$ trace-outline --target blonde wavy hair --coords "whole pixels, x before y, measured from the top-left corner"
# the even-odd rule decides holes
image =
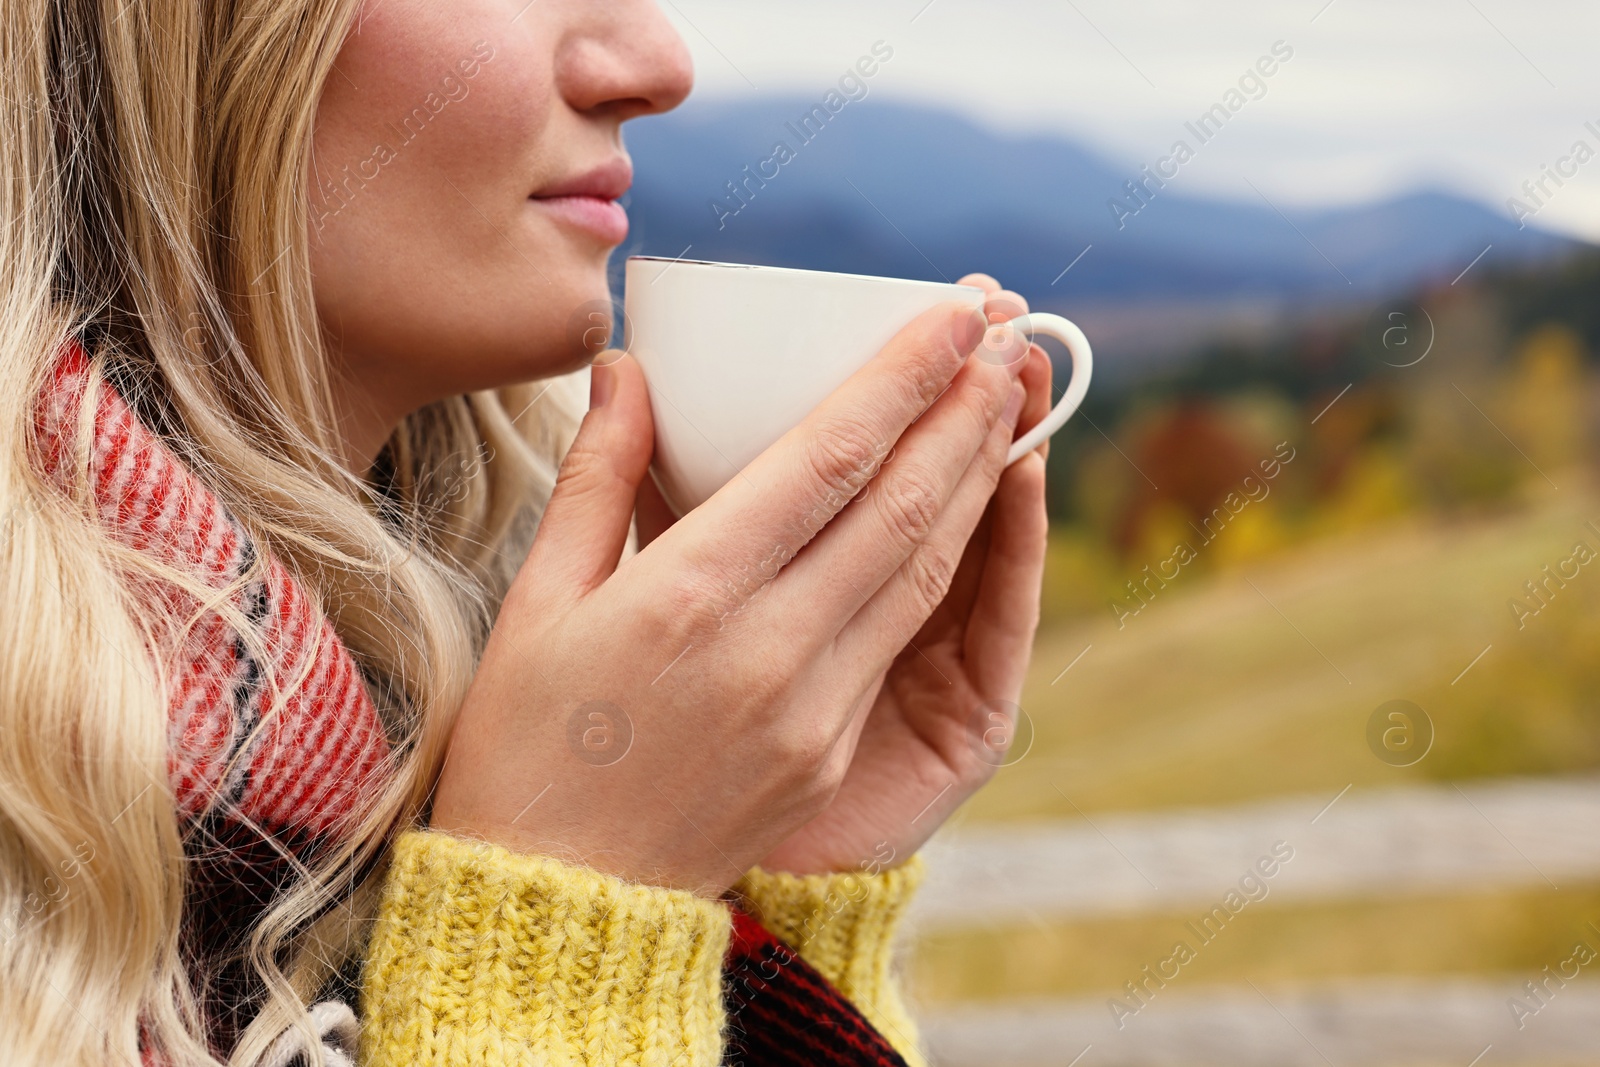
[[[246,0],[192,3],[125,0],[0,0],[0,174],[6,224],[0,238],[0,891],[0,1060],[9,1065],[136,1063],[141,1040],[170,1064],[218,1064],[205,1041],[204,992],[186,968],[181,933],[185,876],[183,831],[167,781],[167,712],[159,645],[195,621],[154,618],[130,592],[130,576],[177,582],[248,635],[227,591],[211,590],[116,545],[94,521],[84,456],[68,497],[44,478],[31,440],[33,403],[65,338],[89,338],[92,384],[110,380],[264,546],[284,561],[314,595],[367,675],[397,759],[391,786],[369,803],[343,844],[306,865],[248,934],[248,961],[265,995],[227,1063],[251,1063],[285,1025],[304,1028],[303,1007],[359,954],[389,839],[421,816],[498,602],[527,545],[581,411],[582,374],[537,384],[448,398],[411,415],[385,445],[383,487],[348,472],[337,458],[329,364],[310,289],[308,164],[316,104],[360,0]],[[41,891],[60,903],[30,923]],[[296,680],[275,680],[280,699]]]

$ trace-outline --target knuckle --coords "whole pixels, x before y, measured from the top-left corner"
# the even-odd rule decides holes
[[[820,721],[794,723],[787,729],[783,730],[774,745],[774,759],[777,766],[784,768],[783,775],[793,789],[808,792],[815,787],[827,762],[834,742]]]
[[[569,494],[592,492],[607,481],[613,474],[610,458],[580,437],[567,452],[562,461],[557,480]]]
[[[1005,469],[1005,459],[1011,444],[1012,436],[1006,429],[1004,423],[998,419],[988,427],[988,431],[980,447],[979,461],[986,477],[996,482]]]
[[[871,433],[859,422],[830,417],[818,425],[807,453],[811,475],[822,489],[824,497],[823,506],[826,510],[836,511],[857,494],[876,471],[888,449],[887,444],[876,441]]]
[[[796,670],[784,652],[775,650],[767,652],[756,666],[743,670],[735,670],[729,680],[751,713],[752,719],[762,731],[783,727],[783,713],[791,693]]]
[[[930,345],[916,351],[906,374],[898,379],[898,386],[903,392],[903,401],[908,408],[921,412],[931,406],[949,386],[966,356],[951,342],[947,341],[939,345]]]
[[[977,396],[969,407],[975,439],[982,442],[989,436],[999,422],[1010,390],[1011,381],[1000,374],[995,374],[977,391]]]
[[[1047,509],[1044,505],[1044,494],[1042,485],[1036,496],[1037,506],[1029,509],[1025,529],[1028,543],[1035,547],[1037,555],[1043,556],[1047,549],[1050,532],[1050,523]]]
[[[848,765],[847,761],[824,754],[813,762],[809,772],[794,791],[798,801],[808,815],[814,815],[827,808],[840,791]]]
[[[963,760],[958,777],[959,786],[965,791],[974,792],[986,785],[992,780],[999,768],[999,763],[991,763],[984,759],[970,758]]]
[[[667,586],[663,594],[652,599],[654,629],[672,643],[689,641],[721,627],[725,619],[736,607],[734,591],[728,584],[707,576],[692,573],[680,575]]]
[[[906,561],[908,585],[921,614],[930,614],[943,600],[950,588],[956,571],[956,560],[944,548],[926,543]]]
[[[831,749],[822,764],[816,777],[816,787],[825,805],[832,800],[842,787],[851,763],[852,753],[846,751],[844,746],[835,744]]]
[[[885,350],[895,365],[893,379],[902,390],[904,402],[920,411],[933,402],[959,371],[971,350],[981,341],[984,330],[983,316],[976,308],[965,308],[953,302],[918,319]]]
[[[928,479],[914,474],[904,474],[887,483],[875,496],[885,524],[891,533],[905,543],[920,544],[926,541],[932,530],[942,507],[942,500]]]
[[[848,764],[841,759],[830,759],[825,761],[812,777],[804,794],[804,802],[813,813],[822,811],[830,805],[841,789]]]

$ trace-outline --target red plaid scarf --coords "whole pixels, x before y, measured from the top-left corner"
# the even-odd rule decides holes
[[[390,748],[364,678],[329,621],[284,565],[267,553],[263,579],[243,587],[232,599],[267,652],[268,663],[258,663],[231,624],[212,611],[186,634],[172,667],[168,712],[169,782],[187,834],[190,868],[185,925],[197,965],[247,932],[289,875],[282,849],[305,858],[339,834],[361,799],[379,786],[390,769]],[[186,572],[216,589],[241,577],[262,551],[216,496],[136,415],[107,382],[98,394],[87,471],[99,520],[118,542]],[[755,920],[738,910],[723,974],[729,1021],[728,1064],[775,1065],[865,1064],[903,1067],[904,1060],[827,981]],[[37,428],[49,474],[64,481],[89,376],[89,361],[79,343],[67,343],[38,407]],[[229,1048],[260,993],[251,975],[238,966],[209,975],[211,1041],[218,1050]],[[257,732],[270,695],[262,681],[266,672],[284,680],[305,673],[305,681]],[[199,607],[190,595],[165,585],[140,590],[186,619]],[[346,974],[340,994],[353,1002],[355,976]],[[293,1063],[298,1056],[291,1051],[276,1062]],[[348,1055],[334,1043],[329,1053]]]

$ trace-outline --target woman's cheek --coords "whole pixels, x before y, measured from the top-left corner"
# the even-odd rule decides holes
[[[457,111],[451,122],[441,125],[439,143],[441,165],[457,170],[477,184],[499,187],[519,201],[534,193],[540,184],[555,179],[551,164],[560,165],[560,154],[545,143],[555,95],[550,57],[528,48],[514,49],[479,40],[492,48],[487,60],[479,61],[477,76],[460,80],[466,96],[446,109]]]

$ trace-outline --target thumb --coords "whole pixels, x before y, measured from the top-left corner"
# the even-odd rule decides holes
[[[637,363],[625,353],[609,349],[591,367],[590,407],[561,465],[557,481],[521,573],[529,574],[547,596],[576,600],[602,583],[615,569],[629,534],[636,496],[653,453],[653,424],[647,387]]]

